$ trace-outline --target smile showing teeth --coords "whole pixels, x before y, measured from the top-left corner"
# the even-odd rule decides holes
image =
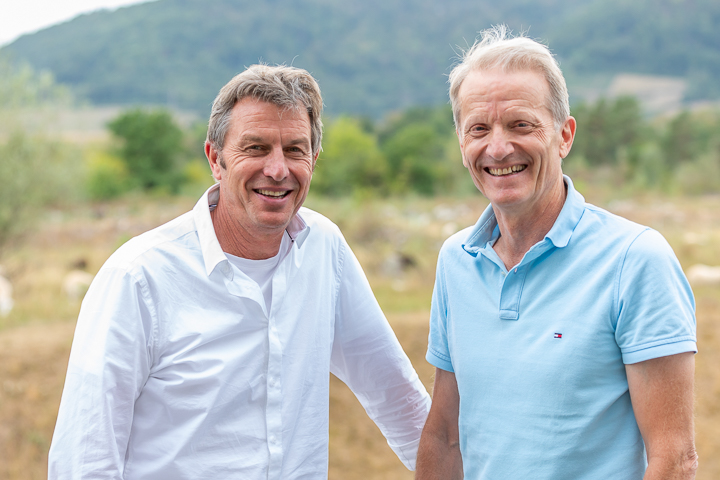
[[[522,171],[528,167],[525,165],[515,165],[505,168],[487,168],[486,171],[494,176],[503,176]]]
[[[262,195],[274,198],[281,198],[285,196],[290,192],[288,191],[274,191],[261,189],[257,189],[256,192]]]

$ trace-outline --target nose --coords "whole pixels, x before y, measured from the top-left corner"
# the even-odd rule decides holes
[[[273,148],[269,155],[266,158],[263,170],[264,175],[273,179],[274,181],[279,182],[285,179],[288,175],[287,161],[283,153],[281,148]]]
[[[502,160],[515,151],[512,143],[509,138],[508,134],[501,128],[495,127],[488,136],[488,144],[486,150],[486,154],[492,159],[498,161]]]

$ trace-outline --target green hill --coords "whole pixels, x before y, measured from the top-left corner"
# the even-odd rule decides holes
[[[720,98],[720,86],[710,80],[720,75],[720,3],[715,0],[550,0],[499,2],[495,0],[369,0],[360,3],[334,0],[159,0],[149,3],[89,14],[19,39],[2,49],[37,68],[51,70],[60,82],[71,85],[78,95],[98,104],[156,103],[206,113],[217,91],[234,74],[257,61],[290,64],[310,70],[319,81],[329,113],[347,112],[378,117],[386,112],[414,105],[430,105],[446,102],[446,76],[459,50],[472,42],[479,30],[500,22],[549,43],[572,80],[581,81],[598,73],[631,72],[680,76],[689,78],[691,98]]]

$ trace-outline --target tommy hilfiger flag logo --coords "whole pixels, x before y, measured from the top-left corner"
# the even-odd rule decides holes
[[[562,338],[562,333],[555,333],[554,336],[554,338]]]

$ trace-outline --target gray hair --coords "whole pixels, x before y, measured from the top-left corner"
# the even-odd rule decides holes
[[[213,103],[208,126],[207,141],[220,152],[224,146],[225,138],[229,127],[232,110],[236,103],[247,97],[270,103],[288,109],[297,109],[304,108],[308,114],[311,126],[311,144],[313,156],[320,150],[322,137],[322,113],[323,105],[319,87],[316,81],[306,70],[285,66],[271,66],[259,64],[251,66],[228,82],[220,91]],[[224,166],[221,158],[220,163]]]
[[[570,114],[569,99],[565,80],[557,62],[547,46],[522,35],[512,38],[505,25],[499,25],[480,32],[481,40],[476,42],[469,50],[463,53],[460,63],[454,67],[449,77],[450,88],[449,92],[455,125],[459,129],[460,111],[460,102],[458,96],[463,81],[472,71],[490,70],[498,68],[506,72],[514,72],[528,70],[534,71],[543,75],[549,86],[550,93],[548,101],[548,107],[553,117],[555,128],[559,131]]]

